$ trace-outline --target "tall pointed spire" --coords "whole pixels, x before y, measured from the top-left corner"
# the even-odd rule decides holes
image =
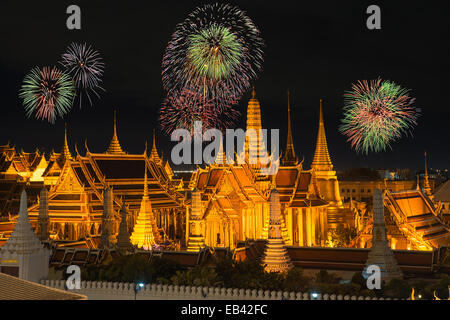
[[[103,193],[103,205],[102,226],[100,243],[102,247],[111,248],[116,241],[114,232],[113,228],[114,220],[113,194],[111,187],[108,187]]]
[[[320,105],[319,126],[315,152],[311,168],[318,171],[332,171],[333,167],[328,150],[323,118],[322,99],[320,99]]]
[[[255,134],[246,135],[244,148],[245,154],[245,158],[250,164],[254,169],[261,167],[260,159],[268,156],[263,138],[262,132],[261,115],[261,110],[259,102],[256,97],[256,93],[253,87],[252,93],[252,97],[249,101],[247,109],[247,121],[246,125],[247,133],[253,132]]]
[[[366,267],[373,265],[379,266],[381,273],[381,280],[387,282],[392,279],[397,278],[402,278],[403,276],[402,272],[390,247],[386,235],[386,227],[384,214],[383,193],[380,189],[375,189],[373,193],[373,220],[372,243],[371,249],[370,249],[366,263]]]
[[[143,248],[147,250],[151,250],[153,245],[157,244],[162,242],[153,212],[148,192],[147,170],[147,166],[145,164],[144,186],[144,190],[140,208],[136,221],[132,234],[130,238],[132,244],[137,246],[139,248]]]
[[[281,207],[279,199],[279,193],[276,189],[272,189],[270,193],[270,211],[269,234],[268,241],[262,259],[266,271],[271,272],[286,272],[291,269],[293,265],[289,256],[282,237],[281,214]]]
[[[113,136],[111,140],[110,144],[106,152],[106,153],[111,154],[125,154],[120,145],[117,134],[116,121],[116,110],[114,110],[114,127]]]
[[[159,156],[156,146],[156,137],[155,128],[153,131],[153,142],[152,149],[150,155],[150,159],[159,164],[162,164],[162,161],[160,157]]]
[[[288,107],[288,130],[286,146],[286,151],[282,161],[283,165],[287,166],[291,166],[299,164],[298,163],[298,159],[295,154],[293,142],[291,123],[290,102],[290,97],[289,90],[287,91]]]
[[[71,160],[72,158],[72,156],[69,149],[67,139],[67,124],[65,124],[65,129],[64,142],[61,150],[60,159],[64,162],[67,160]]]
[[[426,151],[424,152],[425,164],[424,180],[423,187],[424,193],[428,196],[432,196],[430,182],[429,184],[429,179],[427,165],[427,155]]]
[[[205,241],[203,233],[202,221],[202,212],[203,214],[201,199],[201,192],[196,189],[195,188],[192,192],[190,213],[189,214],[189,229],[187,251],[199,252],[205,245]]]
[[[47,187],[43,187],[40,192],[39,203],[38,225],[38,228],[39,232],[38,232],[40,240],[44,241],[49,239],[48,224],[49,226],[49,216],[48,212],[49,208],[48,201],[48,192],[46,188]]]
[[[220,140],[219,149],[216,156],[215,161],[214,163],[217,164],[222,165],[227,163],[227,159],[226,154],[224,150],[224,147],[223,136]]]

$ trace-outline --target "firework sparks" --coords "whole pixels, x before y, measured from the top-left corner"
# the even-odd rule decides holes
[[[169,135],[176,129],[185,129],[189,131],[191,135],[194,135],[194,127],[195,121],[202,121],[202,132],[206,131],[207,129],[214,128],[222,129],[233,121],[239,114],[234,108],[228,108],[219,115],[218,116],[212,100],[206,100],[199,94],[188,89],[183,89],[180,95],[172,95],[166,98],[160,111],[159,122],[160,120],[161,129]]]
[[[263,58],[263,41],[258,30],[252,21],[238,8],[230,5],[217,3],[196,8],[185,21],[177,25],[164,55],[162,65],[162,77],[164,88],[168,91],[169,95],[176,94],[185,88],[202,94],[206,100],[215,100],[215,107],[219,109],[228,107],[231,103],[235,103],[250,88],[250,83],[261,69]]]
[[[417,124],[417,119],[419,115],[419,110],[411,106],[416,99],[409,97],[409,90],[403,88],[391,81],[384,81],[379,79],[370,81],[364,80],[352,85],[352,91],[344,93],[344,118],[341,120],[342,124],[339,129],[347,138],[347,140],[357,152],[369,153],[369,151],[379,152],[385,150],[393,142],[399,139],[405,134],[411,133],[411,128]]]
[[[80,96],[80,107],[83,92],[87,96],[91,105],[93,104],[89,93],[94,93],[98,98],[100,97],[97,91],[104,90],[101,86],[103,72],[105,66],[99,53],[90,46],[83,44],[72,43],[67,49],[66,53],[63,54],[61,64],[65,68],[67,73],[71,75],[73,79]]]
[[[57,68],[44,67],[41,71],[39,67],[35,67],[25,77],[21,88],[19,92],[19,97],[23,99],[23,104],[28,117],[35,113],[38,120],[46,120],[53,123],[58,115],[62,117],[71,109],[75,93],[75,89],[71,77]]]

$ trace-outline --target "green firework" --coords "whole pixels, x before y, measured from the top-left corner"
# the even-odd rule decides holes
[[[53,123],[58,115],[62,117],[71,109],[75,93],[75,88],[71,77],[57,68],[43,67],[42,70],[36,66],[25,76],[22,87],[19,92],[19,96],[23,101],[24,108],[28,117],[35,113],[37,119],[46,120]]]
[[[188,50],[187,57],[188,63],[192,64],[193,69],[197,76],[204,77],[216,80],[222,79],[233,73],[240,62],[242,55],[242,46],[239,42],[236,37],[229,29],[218,25],[214,24],[189,37],[190,43]]]

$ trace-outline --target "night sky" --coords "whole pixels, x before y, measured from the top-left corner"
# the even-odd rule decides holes
[[[329,150],[336,170],[355,167],[422,169],[424,149],[429,153],[429,165],[434,168],[446,169],[450,167],[449,131],[447,127],[450,114],[448,102],[449,40],[448,12],[436,1],[398,1],[387,3],[376,1],[278,1],[262,2],[258,1],[229,1],[244,10],[260,29],[266,43],[264,69],[255,84],[257,95],[261,104],[263,128],[281,128],[282,149],[284,149],[287,117],[286,90],[291,90],[291,100],[295,151],[300,158],[304,155],[307,169],[311,163],[316,139],[320,98],[324,99],[324,115]],[[90,152],[105,152],[112,134],[113,109],[117,109],[119,141],[127,153],[143,153],[146,139],[151,142],[153,128],[157,125],[158,109],[165,95],[161,80],[161,60],[166,46],[177,23],[181,22],[197,6],[208,1],[94,1],[35,1],[31,4],[7,0],[2,2],[0,13],[0,89],[1,99],[0,128],[0,145],[9,142],[31,153],[37,146],[47,154],[53,149],[59,152],[63,140],[64,122],[68,124],[70,149],[73,153],[75,141],[79,151],[84,154],[84,141],[87,137]],[[355,80],[374,79],[378,77],[391,80],[411,90],[416,100],[415,106],[422,109],[422,115],[412,137],[405,137],[392,145],[391,151],[363,156],[355,153],[338,130],[342,107],[342,95]],[[18,94],[24,76],[32,67],[55,66],[68,45],[73,41],[90,44],[102,54],[106,67],[103,86],[106,90],[91,108],[88,103],[80,109],[76,103],[65,119],[58,119],[55,125],[33,119],[27,119]],[[382,30],[368,30],[366,26],[366,9],[371,3],[380,5],[382,12]],[[71,4],[80,5],[82,13],[82,30],[68,30],[66,26],[66,7]],[[169,139],[158,130],[158,143],[164,150],[165,159],[170,151]],[[245,115],[249,94],[240,101],[240,111]],[[245,129],[245,116],[237,126]]]

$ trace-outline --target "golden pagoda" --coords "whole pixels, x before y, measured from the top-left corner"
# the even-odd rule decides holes
[[[316,146],[314,157],[311,165],[311,169],[313,173],[313,178],[319,190],[321,197],[325,200],[329,202],[331,206],[339,207],[342,206],[342,201],[340,196],[339,185],[337,178],[336,171],[333,171],[333,165],[331,161],[328,149],[325,131],[323,116],[322,98],[320,101],[319,125]]]
[[[138,248],[142,248],[146,250],[151,250],[154,245],[162,242],[161,239],[153,212],[148,193],[147,168],[145,168],[144,187],[144,193],[142,199],[141,205],[134,227],[132,234],[130,238],[132,244],[137,246]]]
[[[258,176],[259,175],[261,167],[265,164],[268,159],[267,151],[263,137],[262,133],[261,116],[261,110],[259,101],[256,97],[256,93],[254,87],[252,91],[252,96],[248,103],[247,114],[247,118],[246,129],[247,134],[245,140],[244,153],[245,151],[245,160],[255,172]]]

